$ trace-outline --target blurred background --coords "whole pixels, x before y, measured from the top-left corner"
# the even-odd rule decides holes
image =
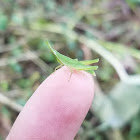
[[[50,41],[53,47],[61,53],[73,58],[77,58],[80,60],[88,60],[96,58],[100,58],[100,62],[98,64],[99,68],[96,73],[98,76],[94,77],[95,85],[95,96],[93,104],[76,137],[75,140],[140,140],[140,0],[59,0],[0,0],[0,140],[4,140],[9,132],[10,128],[24,105],[43,80],[52,73],[58,64],[54,56],[47,47],[44,47],[43,42],[46,38]]]

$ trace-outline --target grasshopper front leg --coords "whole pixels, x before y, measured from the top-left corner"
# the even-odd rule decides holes
[[[62,67],[63,65],[64,64],[60,64],[60,65],[56,67],[53,73],[58,69]]]
[[[64,64],[60,64],[60,65],[56,67],[54,72],[58,69],[62,67],[63,65]]]

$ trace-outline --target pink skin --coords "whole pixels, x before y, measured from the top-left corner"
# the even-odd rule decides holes
[[[78,72],[74,71],[69,81],[69,77],[71,72],[68,68],[64,66],[51,75],[42,83],[29,100],[19,115],[14,124],[6,140],[73,140],[85,117],[91,105],[93,99],[94,93],[93,83],[92,76],[86,72],[82,71]]]

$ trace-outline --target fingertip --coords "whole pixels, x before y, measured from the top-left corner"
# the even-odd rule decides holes
[[[29,100],[20,114],[15,122],[7,140],[11,139],[12,140],[26,140],[30,139],[51,140],[59,139],[64,140],[72,140],[76,134],[89,109],[93,99],[94,93],[94,89],[92,76],[86,72],[82,71],[74,71],[71,77],[69,81],[69,79],[71,72],[68,68],[64,66],[51,75],[42,83]]]

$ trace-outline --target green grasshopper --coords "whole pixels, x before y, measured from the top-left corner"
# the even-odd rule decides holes
[[[95,72],[93,71],[96,70],[98,69],[98,66],[88,66],[91,64],[96,63],[100,60],[99,59],[89,60],[85,61],[87,60],[83,61],[78,61],[78,59],[71,59],[71,58],[61,54],[51,47],[50,43],[47,41],[45,41],[46,44],[50,49],[55,56],[57,60],[57,61],[61,64],[54,69],[56,70],[65,65],[66,66],[70,69],[71,73],[70,77],[71,77],[73,70],[83,70],[95,76],[96,76]]]

